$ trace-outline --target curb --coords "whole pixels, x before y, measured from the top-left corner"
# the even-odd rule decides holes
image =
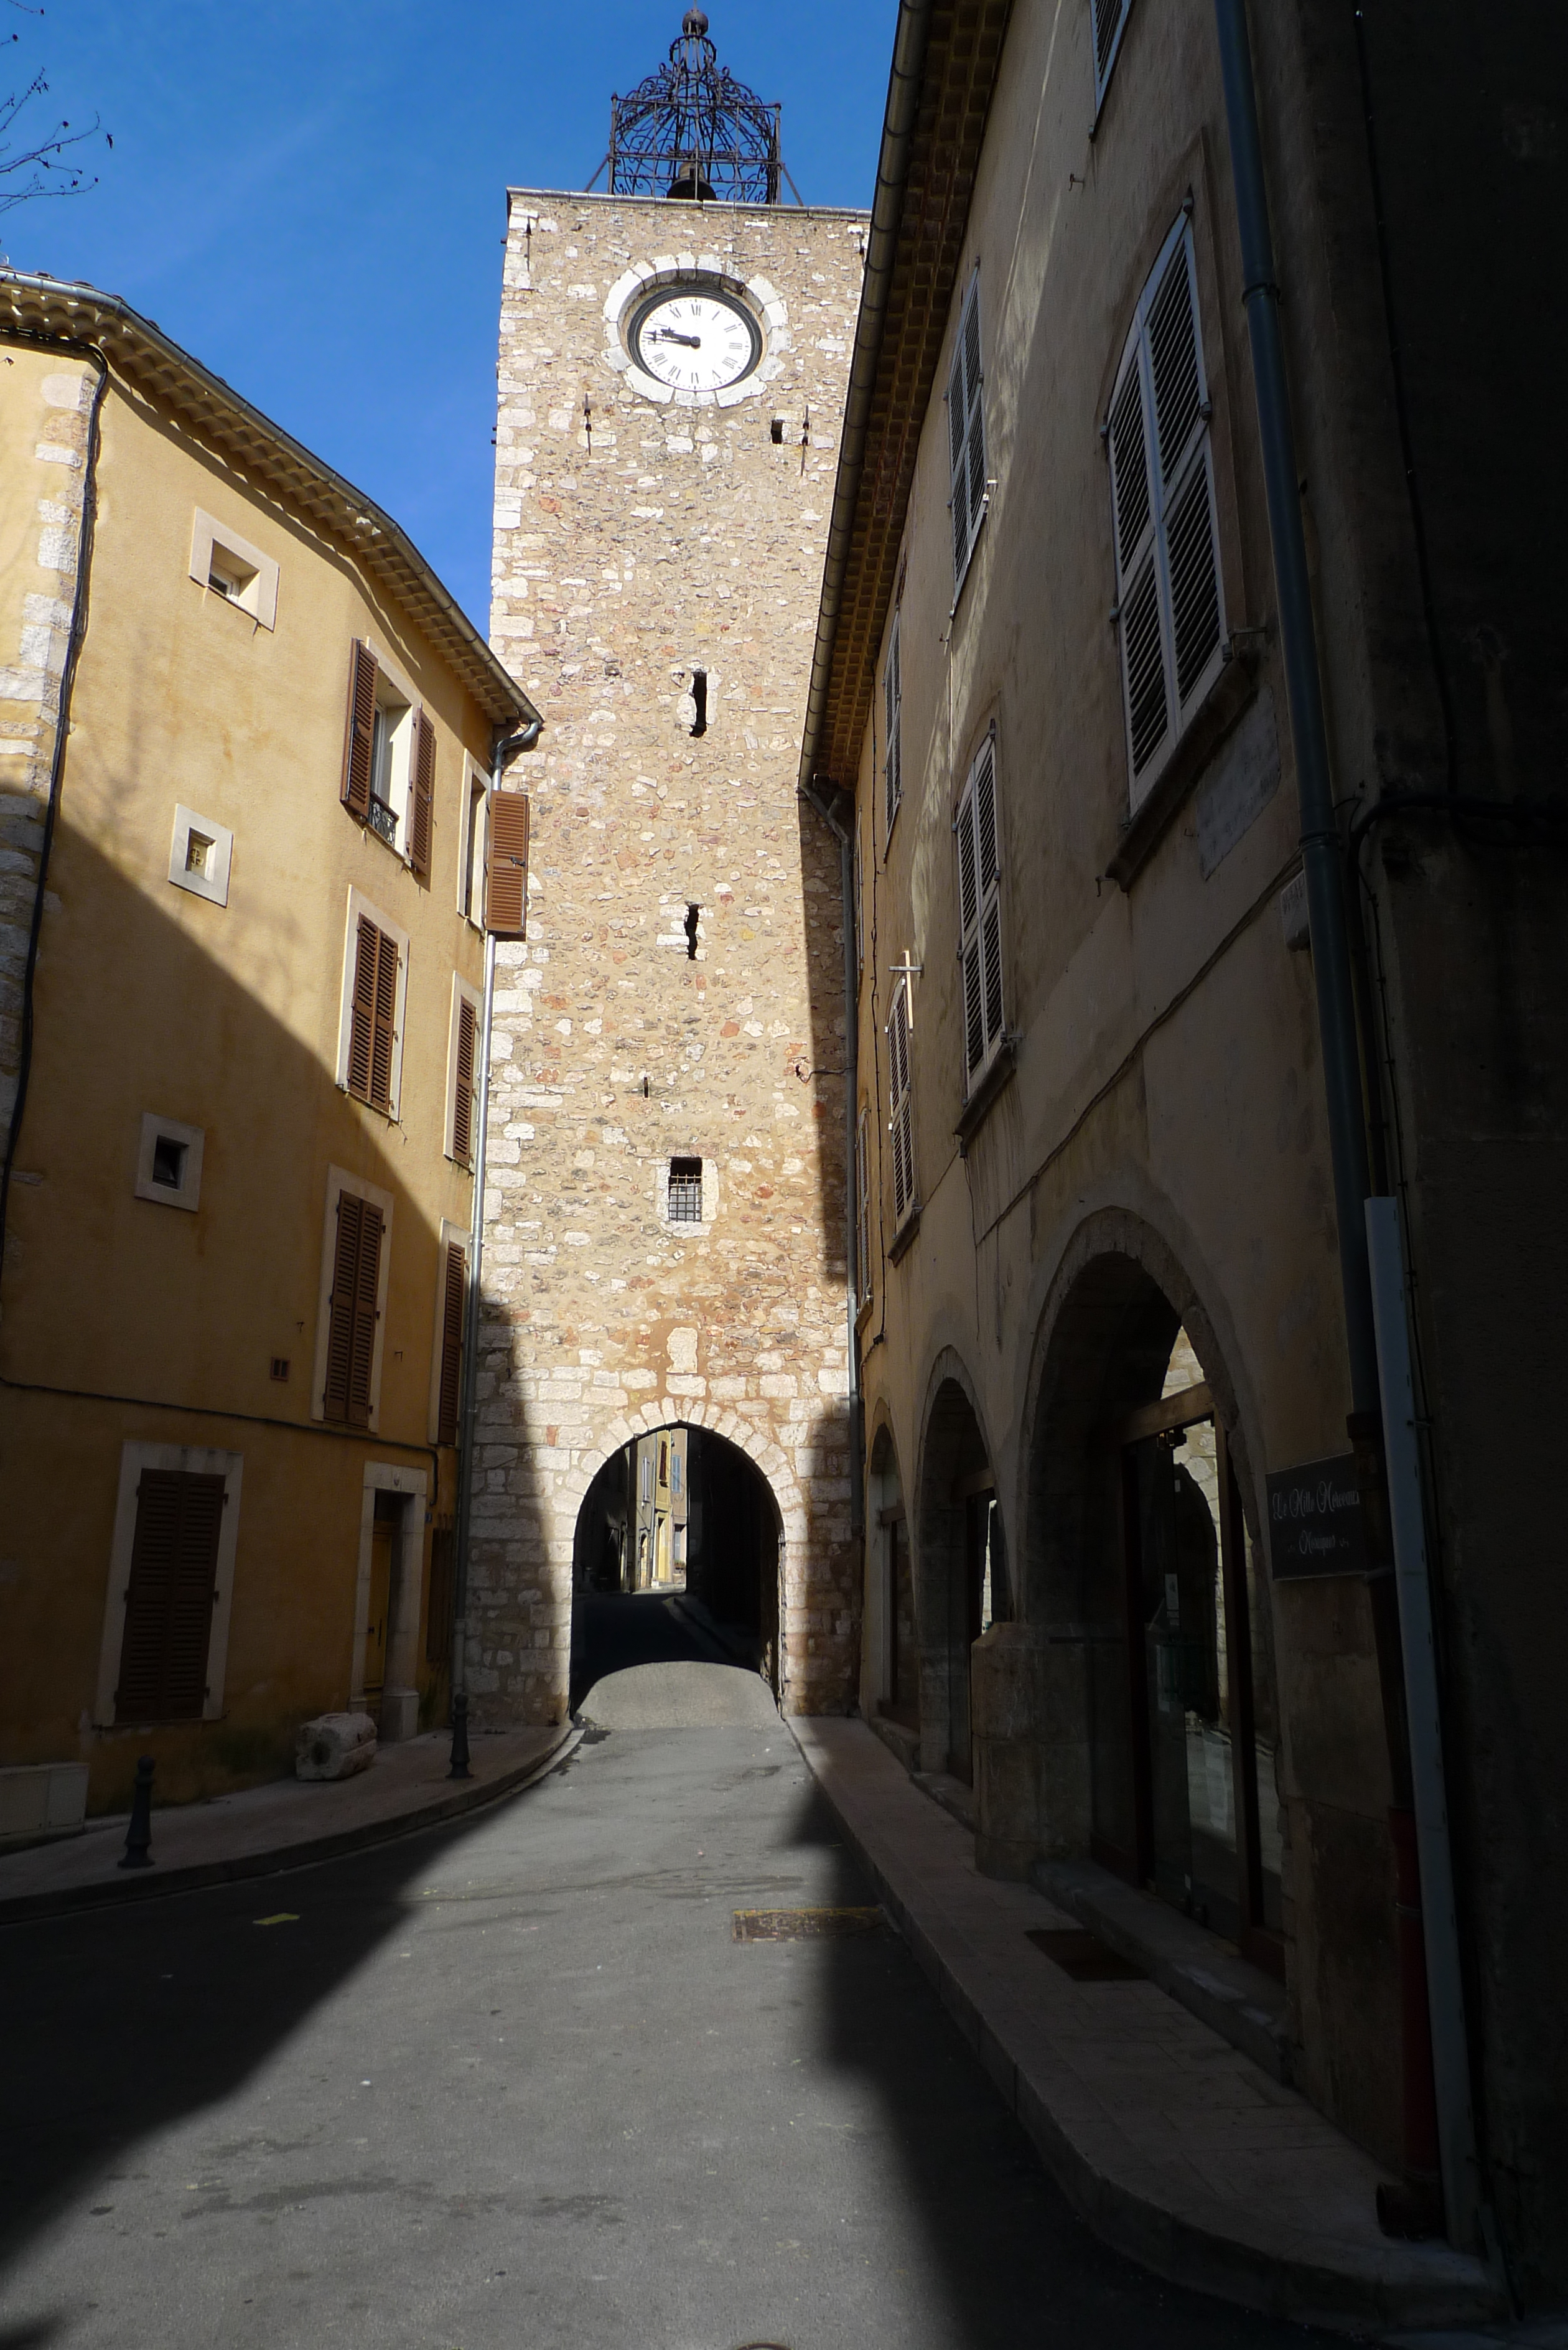
[[[0,1927],[192,1891],[217,1885],[291,1871],[393,1840],[453,1820],[509,1794],[519,1794],[562,1765],[583,1740],[582,1726],[567,1722],[556,1743],[545,1754],[487,1781],[464,1787],[413,1810],[294,1845],[171,1869],[161,1876],[134,1875],[130,1881],[116,1879],[37,1894],[0,1898]]]
[[[1276,2318],[1356,2335],[1491,2324],[1507,2315],[1506,2299],[1477,2260],[1472,2280],[1438,2276],[1403,2291],[1303,2258],[1282,2257],[1233,2238],[1220,2236],[1154,2204],[1092,2167],[1046,2106],[882,1867],[876,1862],[796,1735],[797,1748],[849,1847],[952,2021],[1034,2146],[1044,2167],[1078,2216],[1110,2248],[1174,2283]]]

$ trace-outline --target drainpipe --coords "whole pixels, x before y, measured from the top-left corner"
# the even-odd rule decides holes
[[[471,1775],[467,1728],[466,1646],[469,1561],[477,1409],[476,1391],[487,1150],[491,1046],[497,941],[487,926],[484,947],[484,982],[477,1090],[478,1114],[474,1160],[467,1311],[464,1326],[452,1637],[452,1751],[450,1776],[465,1779]],[[535,746],[543,727],[536,717],[520,734],[497,733],[493,750],[492,789],[499,788],[511,756]]]
[[[851,836],[814,788],[800,793],[829,827],[839,843],[844,958],[845,1034],[844,1104],[846,1147],[846,1346],[850,1387],[851,1534],[857,1539],[864,1530],[862,1440],[862,1399],[857,1349],[856,1115],[857,1097],[857,996],[855,947],[853,852]]]
[[[1294,758],[1334,1180],[1352,1403],[1348,1429],[1357,1454],[1370,1524],[1397,1559],[1408,1546],[1407,1494],[1396,1493],[1394,1539],[1389,1545],[1385,1428],[1381,1414],[1379,1330],[1374,1315],[1366,1204],[1371,1186],[1344,882],[1344,853],[1337,825],[1290,402],[1246,0],[1215,0],[1257,410]],[[1422,1913],[1407,1846],[1430,1851],[1433,1821],[1444,1838],[1443,1882],[1452,1884],[1438,1746],[1424,1734],[1412,1747],[1406,1713],[1411,1640],[1418,1636],[1399,1577],[1385,1566],[1369,1577],[1393,1790],[1405,2064],[1405,2150],[1413,2185],[1439,2164],[1449,2241],[1468,2250],[1476,2241],[1477,2215],[1468,2062],[1455,2073],[1452,2004],[1460,1980],[1457,1923],[1432,1884]],[[1428,2017],[1428,1981],[1440,1988],[1445,2015]],[[1436,1941],[1443,1944],[1440,1965],[1427,1960]],[[1430,2101],[1434,2085],[1439,2104],[1433,2130]]]

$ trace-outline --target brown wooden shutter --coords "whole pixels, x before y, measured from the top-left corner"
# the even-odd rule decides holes
[[[324,1403],[324,1417],[360,1427],[369,1424],[383,1217],[379,1207],[347,1191],[339,1193],[328,1329],[327,1363]]]
[[[439,1667],[449,1663],[451,1656],[454,1580],[453,1575],[454,1534],[451,1528],[436,1528],[431,1537],[425,1651],[427,1662]]]
[[[223,1475],[156,1471],[144,1469],[139,1486],[116,1711],[118,1722],[200,1718],[203,1709],[224,1495]]]
[[[525,935],[526,888],[530,827],[530,803],[527,795],[493,791],[489,796],[489,829],[485,920],[487,930],[495,935],[520,937]]]
[[[357,928],[356,949],[351,1003],[348,1079],[348,1090],[369,1100],[374,1049],[378,946],[382,933],[368,918],[360,915]]]
[[[430,876],[434,811],[435,731],[429,718],[421,709],[413,712],[410,770],[410,861],[414,873],[422,878]]]
[[[399,956],[396,941],[388,933],[376,932],[374,1020],[369,1098],[374,1107],[389,1114],[392,1108],[391,1090],[395,1038],[395,1023]]]
[[[458,1005],[454,1096],[452,1155],[461,1165],[472,1164],[473,1141],[474,1084],[477,1035],[477,1017],[474,1005],[467,997],[460,997]]]
[[[449,1445],[457,1441],[461,1384],[466,1265],[464,1252],[458,1243],[448,1243],[445,1254],[441,1350],[438,1417],[438,1442]]]
[[[352,643],[341,799],[355,816],[368,822],[369,811],[377,665],[372,649],[358,639]]]

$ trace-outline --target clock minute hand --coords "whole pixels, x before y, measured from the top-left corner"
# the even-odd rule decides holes
[[[653,332],[652,339],[681,345],[695,349],[701,348],[701,338],[682,334],[668,329],[658,329]]]

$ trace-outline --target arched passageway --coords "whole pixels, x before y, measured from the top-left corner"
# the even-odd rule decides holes
[[[924,1769],[945,1772],[971,1784],[974,1777],[971,1650],[991,1624],[1012,1615],[1010,1589],[993,1475],[983,1434],[964,1381],[951,1374],[941,1378],[928,1415],[920,1472],[916,1551],[916,1608],[920,1655],[919,1709],[920,1759]]]
[[[741,1450],[710,1429],[676,1423],[643,1432],[611,1456],[597,1473],[579,1508],[574,1536],[571,1701],[574,1711],[597,1679],[633,1665],[690,1659],[752,1666],[778,1689],[781,1516],[766,1479]]]
[[[1030,1464],[1026,1614],[1051,1639],[1056,1717],[1082,1723],[1077,1766],[1053,1774],[1058,1792],[1076,1779],[1083,1808],[1075,1836],[1064,1814],[1049,1840],[1059,1848],[1074,1844],[1275,1964],[1279,1961],[1282,1871],[1277,1717],[1271,1598],[1248,1524],[1228,1421],[1234,1427],[1233,1389],[1211,1334],[1192,1300],[1184,1313],[1136,1256],[1109,1253],[1083,1266],[1054,1319],[1037,1393]]]
[[[861,1703],[865,1717],[891,1726],[897,1745],[909,1762],[918,1762],[920,1669],[909,1531],[898,1459],[889,1429],[879,1429],[871,1448],[867,1489],[867,1584],[864,1596]]]

